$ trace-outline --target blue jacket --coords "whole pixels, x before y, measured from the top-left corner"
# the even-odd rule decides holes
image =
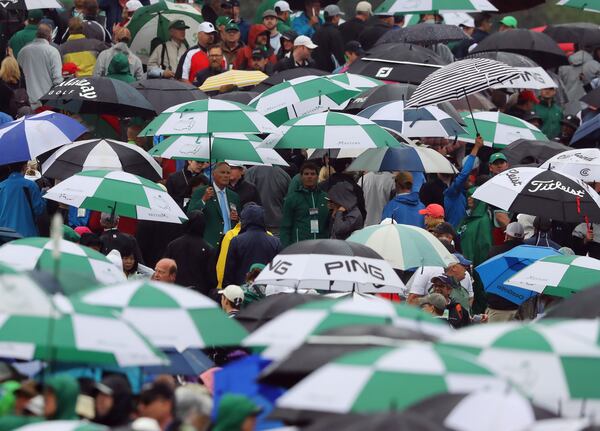
[[[467,200],[465,190],[465,184],[473,167],[475,161],[475,157],[471,155],[468,155],[461,171],[454,179],[447,189],[444,192],[444,200],[445,220],[455,228],[458,226],[466,214]]]
[[[299,35],[304,35],[312,38],[315,32],[315,28],[309,24],[309,20],[305,12],[303,12],[292,20],[292,29]],[[322,21],[319,17],[319,22],[322,23]]]
[[[37,217],[41,215],[46,209],[46,202],[41,196],[40,190],[35,182],[25,179],[22,173],[12,172],[6,180],[0,182],[0,226],[13,229],[24,237],[38,236],[38,230],[33,214]],[[30,204],[24,189],[28,190],[31,203]]]
[[[397,224],[405,224],[420,227],[424,227],[424,215],[419,214],[419,210],[426,208],[420,201],[418,192],[413,192],[405,194],[397,195],[390,201],[385,206],[382,213],[382,220],[386,218],[392,218]]]

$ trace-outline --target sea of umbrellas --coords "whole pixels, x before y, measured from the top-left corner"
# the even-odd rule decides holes
[[[537,321],[474,325],[457,331],[418,308],[380,298],[378,293],[404,294],[405,286],[394,270],[405,271],[427,266],[444,267],[456,260],[433,235],[417,227],[387,223],[358,230],[347,240],[303,241],[284,249],[254,281],[269,288],[273,294],[248,306],[232,320],[210,299],[188,288],[146,280],[127,281],[121,271],[100,253],[62,238],[62,223],[55,221],[50,238],[17,239],[0,247],[0,356],[16,365],[40,360],[49,371],[62,367],[137,368],[142,374],[165,373],[195,376],[214,365],[215,352],[242,350],[251,355],[225,365],[223,372],[245,361],[257,361],[256,373],[247,373],[230,392],[252,385],[271,419],[312,429],[388,429],[385,424],[405,424],[408,430],[583,430],[600,417],[600,327],[598,319],[600,261],[586,256],[564,256],[545,248],[521,246],[475,267],[487,291],[509,296],[520,303],[541,293],[565,299]],[[109,139],[77,140],[87,129],[69,115],[47,111],[0,126],[1,164],[40,158],[42,174],[57,181],[43,196],[60,204],[151,221],[181,223],[188,218],[159,184],[161,170],[153,157],[244,164],[285,165],[277,149],[327,150],[333,157],[356,157],[349,170],[456,173],[454,166],[438,153],[411,140],[418,137],[454,137],[472,143],[479,132],[488,146],[520,149],[518,139],[547,141],[543,133],[530,124],[501,113],[471,112],[462,115],[445,103],[513,80],[520,72],[492,59],[474,58],[442,67],[423,81],[410,98],[373,105],[356,115],[342,111],[360,95],[384,86],[382,82],[358,75],[306,76],[274,84],[246,104],[214,98],[184,102],[164,109],[139,133],[158,142],[148,153],[136,146]],[[573,150],[557,149],[541,167],[513,168],[495,177],[477,190],[475,198],[505,210],[575,222],[600,220],[600,196],[577,175],[585,169],[587,181],[600,181],[599,149]],[[90,78],[88,84],[96,88],[97,99],[77,95],[81,79],[61,84],[69,99],[47,97],[45,103],[64,112],[84,114],[102,108],[102,78]],[[173,369],[173,359],[193,350],[204,357],[201,365]],[[117,115],[144,115],[123,100]],[[140,94],[126,98],[131,104],[140,98],[150,113],[157,110]],[[563,186],[530,188],[535,181],[558,182]]]

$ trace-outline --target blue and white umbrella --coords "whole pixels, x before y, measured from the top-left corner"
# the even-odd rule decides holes
[[[363,117],[368,118],[384,128],[392,130],[407,137],[448,137],[466,133],[459,123],[445,112],[434,106],[428,106],[420,108],[406,108],[403,100],[380,103],[370,106],[357,114]]]
[[[46,152],[69,143],[73,141],[87,131],[86,127],[77,121],[65,115],[49,111],[45,111],[39,114],[27,116],[0,126],[0,165],[30,160]]]

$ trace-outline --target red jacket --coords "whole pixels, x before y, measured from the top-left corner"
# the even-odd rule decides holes
[[[271,50],[269,41],[270,35],[266,27],[262,24],[255,24],[250,27],[248,39],[248,44],[242,48],[238,50],[234,63],[234,69],[241,70],[254,70],[254,63],[252,57],[252,52],[256,46],[256,40],[259,35],[266,33],[267,35],[267,48]],[[269,58],[269,62],[274,64],[278,61],[274,53]]]

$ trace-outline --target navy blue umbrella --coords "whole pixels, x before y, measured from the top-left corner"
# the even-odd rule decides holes
[[[357,157],[355,161],[346,169],[350,171],[363,171],[380,172],[387,171],[391,172],[396,171],[404,171],[434,173],[439,173],[456,174],[457,170],[443,155],[432,149],[425,147],[420,147],[404,144],[398,147],[386,147],[367,150]]]
[[[593,148],[598,147],[598,143],[600,140],[600,115],[597,115],[592,118],[582,123],[581,125],[576,131],[571,139],[570,146],[574,148]]]

